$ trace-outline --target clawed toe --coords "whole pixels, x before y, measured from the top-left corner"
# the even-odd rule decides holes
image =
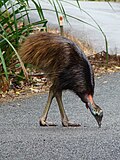
[[[62,124],[64,127],[80,127],[82,125],[70,122],[65,123],[67,122],[64,123],[63,121]]]
[[[82,125],[79,124],[68,122],[68,126],[73,127],[80,127]]]
[[[41,127],[42,125],[43,127],[46,126],[55,126],[57,125],[51,122],[43,121],[41,119],[39,123]]]

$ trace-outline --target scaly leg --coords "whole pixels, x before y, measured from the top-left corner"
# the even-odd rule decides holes
[[[65,128],[66,127],[70,126],[77,127],[81,125],[79,124],[74,124],[70,122],[69,121],[67,116],[65,112],[62,100],[62,92],[58,92],[60,93],[56,93],[56,95],[55,95],[59,108],[61,116],[62,124]]]
[[[51,123],[46,121],[47,117],[50,107],[51,104],[54,97],[53,90],[52,92],[52,88],[51,86],[49,93],[47,103],[45,107],[42,115],[40,119],[40,125],[43,126],[55,126],[55,124]]]

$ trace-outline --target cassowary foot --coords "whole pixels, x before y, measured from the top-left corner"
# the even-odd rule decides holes
[[[80,127],[82,125],[74,123],[67,121],[62,121],[63,128],[64,127]]]
[[[43,127],[46,126],[56,126],[54,123],[45,121],[45,120],[40,119],[39,123],[41,127],[42,125]]]

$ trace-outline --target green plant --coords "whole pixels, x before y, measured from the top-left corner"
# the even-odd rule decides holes
[[[34,0],[32,1],[36,4],[36,8],[38,12],[40,19],[39,21],[32,23],[30,22],[29,11],[30,11],[27,0],[17,0],[13,2],[12,0],[1,0],[0,3],[0,49],[0,82],[1,80],[0,87],[1,90],[2,86],[3,84],[4,86],[4,82],[2,81],[8,81],[9,85],[10,83],[10,78],[13,77],[16,79],[18,84],[21,79],[24,79],[23,72],[26,78],[28,78],[28,76],[25,68],[16,50],[19,46],[20,41],[24,39],[29,33],[33,31],[33,26],[38,25],[46,26],[47,20],[45,19],[41,9],[40,10],[40,5],[38,6]],[[6,90],[8,89],[7,87]]]

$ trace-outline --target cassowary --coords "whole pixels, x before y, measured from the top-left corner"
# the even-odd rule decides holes
[[[46,126],[53,125],[46,122],[48,113],[51,103],[54,97],[56,98],[59,108],[61,116],[62,125],[66,127],[69,126],[76,126],[76,124],[74,124],[70,123],[65,111],[64,108],[62,100],[62,91],[65,90],[70,90],[74,92],[86,105],[86,107],[90,109],[90,111],[95,118],[100,128],[103,115],[103,112],[101,108],[97,105],[95,103],[93,99],[94,89],[94,76],[92,68],[88,60],[82,50],[72,41],[64,37],[51,33],[43,33],[39,32],[29,36],[21,46],[19,53],[23,61],[23,62],[31,64],[37,67],[42,70],[43,70],[47,77],[52,82],[52,86],[50,87],[48,99],[42,115],[40,119],[40,125],[42,126]]]

